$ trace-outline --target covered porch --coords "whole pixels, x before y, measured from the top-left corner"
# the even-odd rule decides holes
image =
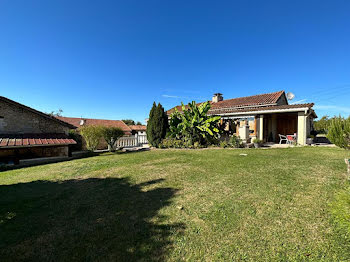
[[[238,136],[243,140],[248,143],[252,142],[256,137],[264,142],[276,143],[280,142],[280,135],[286,136],[295,135],[295,142],[300,145],[306,145],[306,140],[313,128],[313,120],[316,116],[313,110],[309,110],[304,108],[297,108],[293,110],[280,110],[275,112],[271,110],[263,112],[256,112],[254,115],[253,112],[247,112],[238,114],[236,113],[222,115],[221,123],[220,125],[225,137],[234,134]]]

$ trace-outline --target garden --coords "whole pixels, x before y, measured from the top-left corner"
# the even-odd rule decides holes
[[[0,261],[209,261],[350,261],[350,191],[344,159],[349,153],[341,148],[296,147],[282,149],[256,150],[243,149],[239,150],[221,149],[184,150],[173,149],[128,153],[106,153],[98,156],[58,163],[0,172]]]

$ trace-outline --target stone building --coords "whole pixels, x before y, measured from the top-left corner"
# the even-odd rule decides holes
[[[77,143],[73,140],[68,138],[68,131],[76,127],[50,115],[46,114],[24,105],[4,97],[0,96],[0,163],[4,163],[13,162],[18,163],[20,159],[24,159],[42,157],[65,156],[69,156],[69,145]]]

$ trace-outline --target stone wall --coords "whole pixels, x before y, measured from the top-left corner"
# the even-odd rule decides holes
[[[64,126],[60,123],[40,115],[34,113],[19,106],[15,105],[2,101],[0,101],[0,134],[13,134],[36,133],[64,133],[68,134],[69,128]]]

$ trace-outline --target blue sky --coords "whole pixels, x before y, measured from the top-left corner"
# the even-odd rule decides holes
[[[214,92],[221,92],[227,98],[284,90],[295,93],[296,97],[293,102],[315,102],[318,115],[350,114],[349,98],[350,94],[350,1],[242,1],[103,1],[53,0],[34,1],[0,0],[0,94],[45,112],[62,109],[65,116],[116,119],[130,118],[142,121],[147,117],[153,101],[161,102],[166,109],[182,102],[209,100]]]

